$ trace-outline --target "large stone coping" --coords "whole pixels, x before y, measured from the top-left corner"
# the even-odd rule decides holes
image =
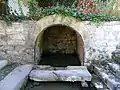
[[[22,65],[17,67],[13,70],[13,71],[6,76],[1,82],[0,80],[0,90],[20,90],[20,89],[27,78],[28,75],[31,70],[33,65]]]

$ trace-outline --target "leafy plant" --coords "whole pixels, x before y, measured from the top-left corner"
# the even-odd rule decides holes
[[[17,13],[15,14],[16,13],[11,13],[8,11],[14,12],[16,11],[12,11],[9,7],[7,10],[7,14],[3,16],[3,18],[7,23],[13,21],[19,21],[27,19],[34,20],[38,20],[43,17],[50,15],[56,14],[64,16],[76,17],[75,18],[80,20],[83,21],[91,21],[97,23],[107,21],[113,21],[120,20],[120,17],[118,16],[108,15],[105,13],[95,13],[97,12],[92,13],[92,10],[93,12],[96,8],[93,3],[93,0],[89,1],[90,3],[90,4],[89,6],[88,4],[88,3],[82,5],[86,7],[85,8],[83,7],[80,8],[76,8],[76,2],[73,2],[69,5],[73,5],[71,6],[73,7],[69,6],[58,4],[52,6],[42,7],[41,7],[37,4],[39,4],[38,1],[41,2],[38,0],[28,0],[29,11],[28,13],[29,17],[26,17],[24,16],[22,11],[21,10],[22,15],[18,15]],[[86,11],[86,12],[83,10],[85,10],[88,8],[91,8],[91,10]],[[55,2],[56,0],[51,0]],[[88,5],[88,6],[87,8],[86,6],[87,5]],[[18,0],[20,1],[22,0]],[[50,0],[46,0],[48,1]],[[109,5],[111,5],[110,3]],[[58,1],[60,0],[57,0]],[[102,3],[102,0],[101,1]]]
[[[37,6],[30,7],[30,13],[29,11],[30,15],[30,18],[35,20],[39,20],[41,18],[49,15],[58,14],[66,16],[71,16],[83,21],[87,20],[90,21],[97,22],[95,23],[102,21],[107,21],[120,20],[120,17],[113,16],[102,14],[97,14],[93,13],[92,15],[92,13],[88,14],[81,13],[83,12],[79,10],[74,7],[69,7],[61,6],[57,5],[59,6],[45,7],[46,8],[41,7],[37,7]]]

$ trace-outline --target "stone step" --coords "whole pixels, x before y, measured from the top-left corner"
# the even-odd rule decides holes
[[[0,90],[20,90],[20,89],[28,77],[28,75],[31,70],[33,66],[34,65],[21,65],[17,67],[11,72],[2,80],[0,82]]]
[[[0,60],[0,69],[1,69],[7,65],[8,63],[8,61],[6,60]]]
[[[99,76],[100,76],[101,80],[105,83],[106,83],[107,87],[111,90],[119,90],[120,88],[120,79],[114,75],[112,73],[108,72],[102,68],[95,66],[94,69],[95,69],[95,73]]]
[[[41,66],[38,67],[42,67],[38,69],[38,68],[31,71],[29,75],[30,79],[36,81],[72,81],[70,82],[79,81],[91,81],[92,77],[88,70],[87,71],[87,67],[83,66],[75,66],[77,67],[73,66],[74,67],[70,66],[65,68],[60,67],[60,69],[57,67],[53,67],[46,69],[44,65],[44,68]]]

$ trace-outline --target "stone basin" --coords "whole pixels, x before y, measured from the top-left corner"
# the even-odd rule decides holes
[[[92,76],[87,69],[87,67],[85,66],[73,66],[63,67],[59,67],[43,66],[37,66],[37,68],[35,68],[30,72],[29,76],[31,80],[38,81],[68,81],[72,82],[77,81],[91,81],[92,77]]]

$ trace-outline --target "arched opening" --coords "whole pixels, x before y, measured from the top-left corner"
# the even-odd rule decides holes
[[[83,65],[84,57],[84,44],[82,38],[79,33],[74,30],[73,28],[63,25],[53,25],[48,27],[40,33],[36,41],[36,45],[37,45],[39,50],[35,50],[35,53],[37,53],[37,57],[34,58],[37,59],[37,64],[42,65],[60,66],[62,67],[63,66],[78,66]],[[36,54],[35,55],[36,57]]]

